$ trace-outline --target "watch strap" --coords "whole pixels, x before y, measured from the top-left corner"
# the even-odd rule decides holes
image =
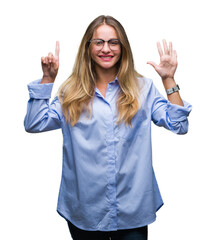
[[[166,90],[167,95],[169,95],[180,90],[178,83],[175,87],[171,88]]]

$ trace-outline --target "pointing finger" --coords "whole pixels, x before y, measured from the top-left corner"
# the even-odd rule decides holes
[[[59,44],[60,46],[59,42],[60,41],[56,41],[55,55],[55,57],[58,61],[59,57],[60,47]]]

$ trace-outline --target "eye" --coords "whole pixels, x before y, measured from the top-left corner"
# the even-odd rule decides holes
[[[98,39],[94,41],[95,45],[98,46],[102,46],[104,43],[104,41],[99,39]]]
[[[117,39],[111,39],[110,38],[109,43],[111,46],[115,46],[119,44],[119,40]]]

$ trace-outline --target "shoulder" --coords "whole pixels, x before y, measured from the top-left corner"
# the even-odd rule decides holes
[[[153,84],[153,80],[149,78],[143,77],[138,77],[138,82],[140,90],[141,95],[144,94],[146,95],[152,88]]]

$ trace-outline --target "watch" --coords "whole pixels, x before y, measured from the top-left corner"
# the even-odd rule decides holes
[[[171,88],[166,90],[167,95],[169,95],[180,90],[178,83],[175,87]]]

